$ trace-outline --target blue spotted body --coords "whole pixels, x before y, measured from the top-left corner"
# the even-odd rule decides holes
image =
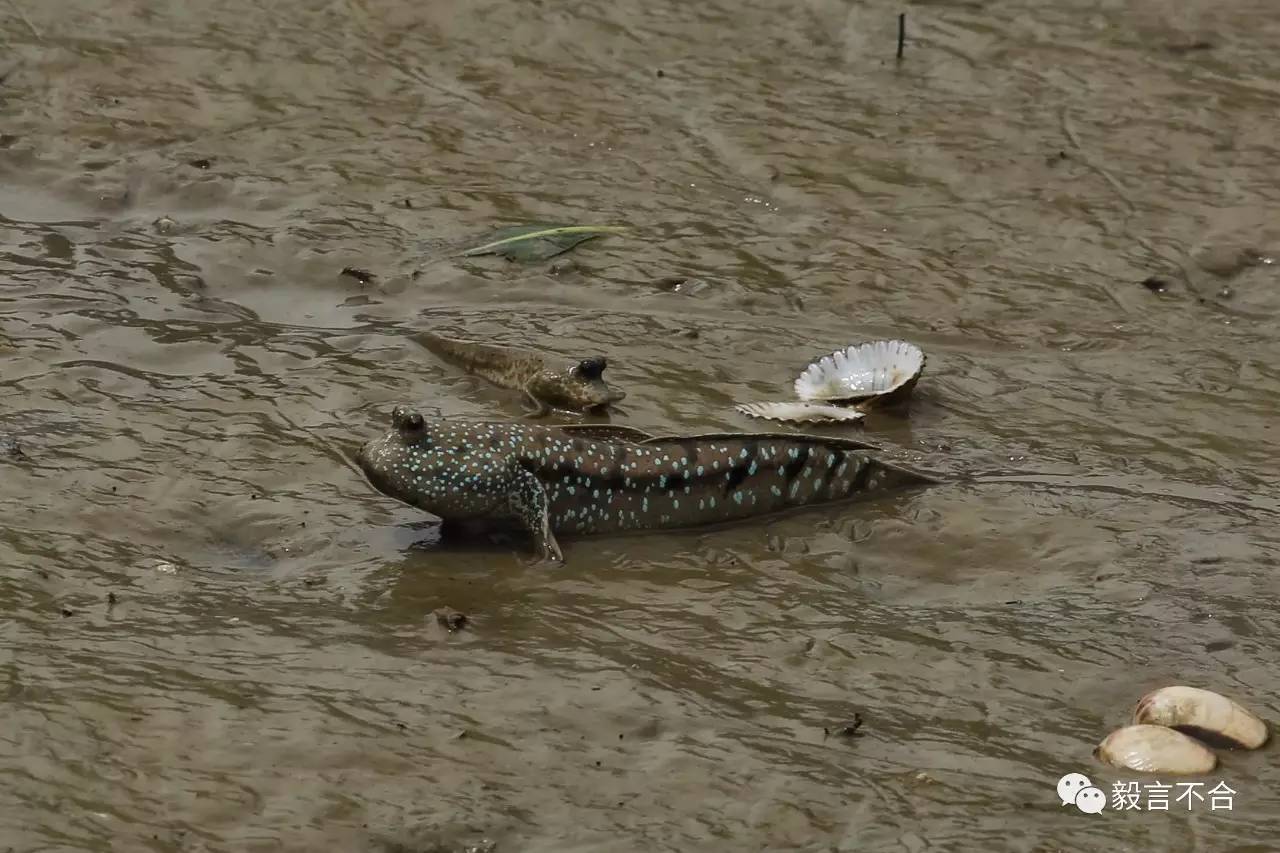
[[[449,521],[477,519],[517,522],[532,534],[545,558],[563,560],[555,533],[584,534],[676,528],[723,522],[850,498],[862,493],[932,483],[928,477],[872,458],[873,447],[855,441],[803,435],[747,434],[656,438],[626,427],[590,425],[550,427],[515,423],[429,419],[399,407],[393,414],[393,429],[360,449],[358,463],[377,490]]]

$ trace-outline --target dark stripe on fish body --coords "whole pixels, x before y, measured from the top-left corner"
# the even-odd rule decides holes
[[[853,479],[850,489],[846,493],[846,497],[863,491],[871,475],[872,463],[866,458],[855,460],[858,467],[857,473]]]
[[[809,447],[801,447],[796,454],[795,458],[785,464],[782,468],[784,483],[787,487],[791,486],[794,480],[803,469],[809,459],[810,451]]]
[[[840,467],[850,461],[850,453],[835,448],[832,452],[832,458],[827,470],[825,477],[828,501],[847,496],[844,484],[838,474]]]
[[[827,467],[822,476],[824,482],[830,483],[834,476],[834,472],[837,468],[840,462],[844,460],[846,456],[845,452],[835,449],[829,449],[830,459]]]
[[[746,456],[733,462],[727,476],[723,494],[728,497],[749,475],[749,468],[757,464],[758,444],[754,442],[745,446]]]
[[[611,473],[606,477],[601,479],[600,484],[601,488],[608,490],[613,490],[619,494],[623,494],[626,488],[623,473],[619,470],[615,473],[611,468]]]

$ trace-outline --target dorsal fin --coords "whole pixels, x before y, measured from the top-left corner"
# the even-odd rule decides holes
[[[649,442],[652,438],[651,434],[637,428],[627,426],[607,424],[571,424],[569,425],[556,425],[552,428],[569,433],[576,437],[589,438],[606,441],[624,441],[638,444]]]
[[[654,444],[665,442],[714,441],[723,441],[728,440],[739,441],[774,440],[796,442],[809,442],[846,449],[878,452],[882,450],[879,446],[847,438],[812,435],[801,433],[704,433],[706,434],[654,436],[641,443]]]

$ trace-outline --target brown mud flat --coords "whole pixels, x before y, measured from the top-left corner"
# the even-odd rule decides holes
[[[1275,750],[1226,755],[1213,775],[1239,792],[1232,811],[1077,813],[1054,799],[1056,779],[1076,770],[1107,786],[1122,777],[1092,762],[1090,751],[1149,687],[1199,683],[1277,718],[1280,536],[1269,496],[1280,477],[1279,271],[1255,259],[1278,247],[1275,118],[1280,101],[1280,22],[1270,1],[910,3],[904,62],[894,62],[899,6],[882,2],[708,3],[167,3],[10,0],[0,13],[0,371],[0,849],[113,851],[424,850],[1260,850],[1272,840],[1280,787]],[[560,353],[603,352],[627,399],[613,420],[656,432],[754,429],[732,403],[778,397],[808,356],[869,337],[906,336],[931,357],[909,418],[868,418],[865,434],[929,471],[1041,474],[1048,484],[958,485],[718,531],[566,542],[567,566],[550,571],[503,544],[441,550],[426,518],[373,493],[348,458],[401,401],[453,416],[521,417],[518,400],[423,357],[409,335],[431,327]],[[586,243],[552,264],[452,258],[440,248],[515,221],[627,223],[631,235]]]

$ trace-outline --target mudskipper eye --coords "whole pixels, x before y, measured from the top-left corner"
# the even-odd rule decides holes
[[[607,360],[603,357],[598,357],[581,360],[574,370],[586,379],[593,380],[600,378],[607,365]]]
[[[392,418],[392,423],[394,428],[403,432],[411,432],[421,430],[424,425],[424,420],[421,414],[403,407],[398,407],[393,411]]]

